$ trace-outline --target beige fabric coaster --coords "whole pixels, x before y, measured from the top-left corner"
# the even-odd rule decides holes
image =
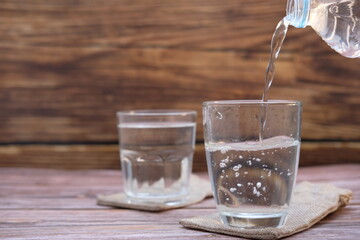
[[[282,227],[276,228],[248,229],[244,229],[226,226],[222,224],[218,215],[217,214],[205,216],[183,219],[179,223],[186,227],[218,233],[246,238],[263,239],[277,239],[292,235],[305,230],[309,228],[322,219],[330,213],[335,211],[341,207],[348,204],[352,196],[352,192],[349,190],[336,187],[330,184],[318,184],[306,182],[302,182],[296,186],[286,222]]]
[[[174,203],[169,205],[159,202],[146,201],[141,201],[141,202],[130,199],[123,193],[114,194],[110,195],[101,195],[97,197],[97,204],[102,205],[121,208],[125,208],[141,210],[150,211],[162,211],[172,209],[179,208],[199,202],[208,197],[212,196],[211,186],[209,181],[203,179],[191,173],[189,194],[183,202],[179,203]]]

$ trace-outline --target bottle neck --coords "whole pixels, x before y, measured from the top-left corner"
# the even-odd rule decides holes
[[[291,25],[298,28],[303,28],[307,27],[310,10],[310,1],[312,0],[288,0],[286,13],[287,13],[286,19],[289,23]]]

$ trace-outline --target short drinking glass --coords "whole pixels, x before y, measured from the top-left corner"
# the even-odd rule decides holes
[[[196,119],[196,112],[183,110],[138,110],[136,111],[123,111],[117,113],[121,164],[122,168],[124,183],[124,190],[127,196],[134,201],[161,202],[167,205],[175,204],[184,201],[188,193],[189,179],[192,167],[192,163],[195,139]]]
[[[277,100],[264,102],[260,101],[242,101],[221,101],[205,102],[203,106],[204,132],[207,163],[214,196],[217,206],[218,212],[223,223],[227,225],[245,228],[278,227],[284,223],[288,210],[297,172],[299,158],[301,123],[301,103],[296,101],[289,101]]]

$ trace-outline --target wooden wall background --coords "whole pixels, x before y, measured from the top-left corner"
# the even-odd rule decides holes
[[[269,46],[272,33],[278,21],[284,16],[286,0],[109,0],[49,0],[0,0],[0,166],[42,167],[57,168],[119,168],[115,111],[128,109],[167,108],[194,109],[198,111],[197,147],[194,166],[195,170],[205,170],[205,162],[202,137],[201,102],[208,100],[231,99],[259,99],[264,85],[264,73],[269,55]],[[310,29],[297,29],[291,28],[277,64],[277,72],[270,94],[270,99],[295,99],[303,102],[303,140],[300,165],[360,162],[360,59],[348,59],[336,54]]]

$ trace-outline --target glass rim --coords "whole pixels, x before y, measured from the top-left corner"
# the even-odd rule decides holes
[[[216,100],[214,101],[207,101],[203,102],[203,106],[216,105],[286,105],[301,106],[302,102],[301,101],[293,100],[269,100],[265,102],[261,100]]]
[[[171,109],[140,109],[138,110],[133,110],[119,111],[115,114],[118,116],[178,116],[195,115],[196,117],[197,112],[194,110]]]

